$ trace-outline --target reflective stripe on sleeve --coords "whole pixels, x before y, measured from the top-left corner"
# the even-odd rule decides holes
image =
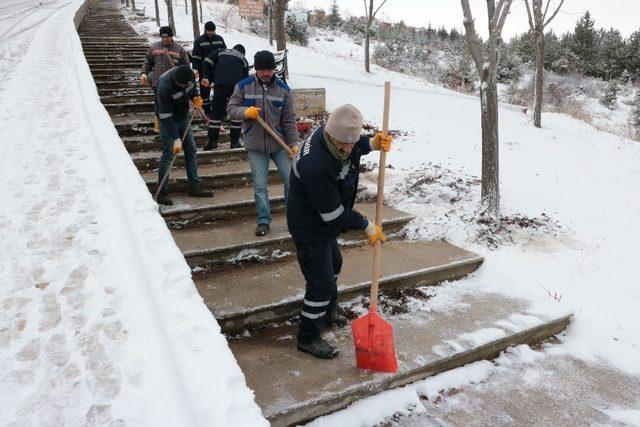
[[[337,218],[344,212],[344,207],[341,203],[338,208],[337,207],[334,211],[327,213],[319,213],[321,217],[324,222],[329,222],[336,219]]]
[[[173,116],[173,113],[169,112],[170,113],[159,113],[159,118],[161,119],[165,119]]]

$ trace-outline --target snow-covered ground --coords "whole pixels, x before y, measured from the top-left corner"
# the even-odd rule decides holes
[[[6,77],[0,81],[2,132],[20,140],[11,147],[7,136],[0,164],[6,179],[0,189],[2,234],[0,340],[0,421],[5,424],[21,419],[33,424],[78,424],[121,419],[141,424],[178,425],[207,420],[216,425],[253,425],[260,422],[259,413],[217,325],[195,291],[189,271],[100,103],[71,21],[79,0],[71,3],[11,0],[11,7],[0,6],[0,19],[19,21],[4,34],[11,38],[0,65]],[[370,75],[362,71],[362,48],[341,37],[332,42],[311,38],[309,48],[290,45],[290,84],[294,87],[326,87],[329,110],[347,101],[359,107],[369,122],[381,123],[383,82],[392,81],[391,128],[403,131],[388,158],[388,202],[417,216],[407,233],[417,239],[442,238],[486,256],[486,262],[473,276],[455,285],[480,292],[496,292],[525,299],[537,306],[557,305],[575,311],[575,320],[560,342],[533,356],[527,349],[512,350],[501,374],[508,375],[509,367],[571,356],[591,364],[604,364],[639,382],[640,333],[636,316],[640,298],[635,257],[640,251],[640,202],[636,199],[640,182],[640,145],[561,114],[544,114],[543,129],[534,128],[523,113],[507,105],[500,109],[502,213],[510,219],[503,228],[477,222],[481,146],[479,100],[423,81],[375,67]],[[316,422],[325,425],[371,425],[415,404],[417,390],[435,393],[445,387],[461,387],[482,377],[489,388],[502,386],[491,378],[491,362],[483,362],[362,402]],[[250,34],[229,5],[203,1],[205,20],[213,19],[229,45],[244,43],[250,63],[255,51],[270,48],[267,41]],[[191,39],[190,19],[181,7],[175,8],[179,39]],[[612,415],[627,422],[640,424],[640,412],[630,410]],[[138,23],[140,32],[156,33],[154,22]],[[136,1],[138,7],[153,13],[153,1]],[[373,188],[373,175],[364,180]]]
[[[73,24],[74,15],[82,1],[9,0],[0,4],[0,19],[6,44],[0,64],[0,123],[4,152],[0,159],[3,178],[0,188],[0,308],[0,425],[105,425],[122,420],[131,425],[266,425],[217,324],[195,289],[187,264],[177,248],[146,187],[101,104]]]

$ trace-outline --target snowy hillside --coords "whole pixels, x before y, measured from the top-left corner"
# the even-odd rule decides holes
[[[1,59],[0,104],[5,150],[0,162],[5,178],[1,191],[0,328],[0,424],[67,425],[104,424],[120,420],[141,425],[257,425],[265,423],[218,326],[194,288],[190,272],[98,98],[73,25],[73,16],[82,1],[22,2],[11,0],[0,8],[0,18],[10,20],[9,47]],[[435,396],[440,390],[483,381],[489,389],[501,387],[493,374],[516,376],[524,365],[543,377],[547,364],[570,355],[591,366],[604,365],[635,381],[640,380],[640,335],[636,318],[640,298],[635,257],[640,253],[640,204],[636,196],[640,187],[640,145],[562,114],[544,114],[543,129],[535,129],[519,108],[505,104],[500,109],[502,224],[488,224],[478,220],[480,156],[481,152],[479,100],[416,78],[374,67],[370,75],[363,71],[361,47],[344,37],[311,39],[309,47],[289,45],[290,85],[295,88],[325,87],[329,110],[347,102],[358,106],[368,122],[381,123],[383,82],[392,81],[391,128],[400,132],[387,161],[387,203],[417,216],[406,232],[414,239],[445,239],[485,256],[485,265],[456,286],[475,292],[489,292],[526,299],[541,312],[571,308],[577,315],[560,342],[534,353],[527,346],[501,356],[500,369],[490,362],[475,364],[357,404],[316,422],[320,425],[370,425],[411,410],[418,388]],[[266,40],[251,34],[230,5],[204,0],[205,20],[214,20],[228,45],[243,43],[250,63],[256,51],[271,48]],[[640,409],[608,406],[610,419],[640,425]],[[192,42],[191,19],[180,6],[175,9],[179,41]],[[137,30],[155,40],[155,22],[131,14]],[[153,1],[136,1],[149,17],[153,12]],[[369,173],[363,180],[373,192],[375,175]],[[535,387],[538,376],[532,375],[526,386]]]

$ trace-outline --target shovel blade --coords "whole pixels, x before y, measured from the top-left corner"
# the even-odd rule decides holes
[[[352,331],[354,340],[357,368],[380,372],[396,373],[398,367],[393,339],[393,327],[375,312],[370,312],[352,322]]]

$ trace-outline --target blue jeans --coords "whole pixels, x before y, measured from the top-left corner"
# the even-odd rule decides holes
[[[278,170],[281,180],[284,184],[285,206],[289,188],[289,176],[291,168],[291,161],[286,150],[282,149],[272,153],[268,154],[255,151],[248,151],[248,159],[250,163],[254,190],[254,198],[257,211],[257,224],[270,224],[272,220],[270,212],[268,189],[269,173],[269,163],[272,159]]]
[[[183,142],[183,149],[185,157],[185,163],[189,184],[191,188],[198,186],[199,180],[197,169],[196,146],[195,141],[193,137],[191,127],[188,132]],[[173,149],[174,140],[168,133],[166,128],[163,124],[162,120],[159,121],[160,136],[162,147],[162,153],[158,173],[158,185],[160,185],[161,181],[165,174],[170,163],[174,156]],[[178,125],[180,138],[182,137],[189,121],[188,115]],[[166,193],[169,191],[168,178],[160,192]]]

